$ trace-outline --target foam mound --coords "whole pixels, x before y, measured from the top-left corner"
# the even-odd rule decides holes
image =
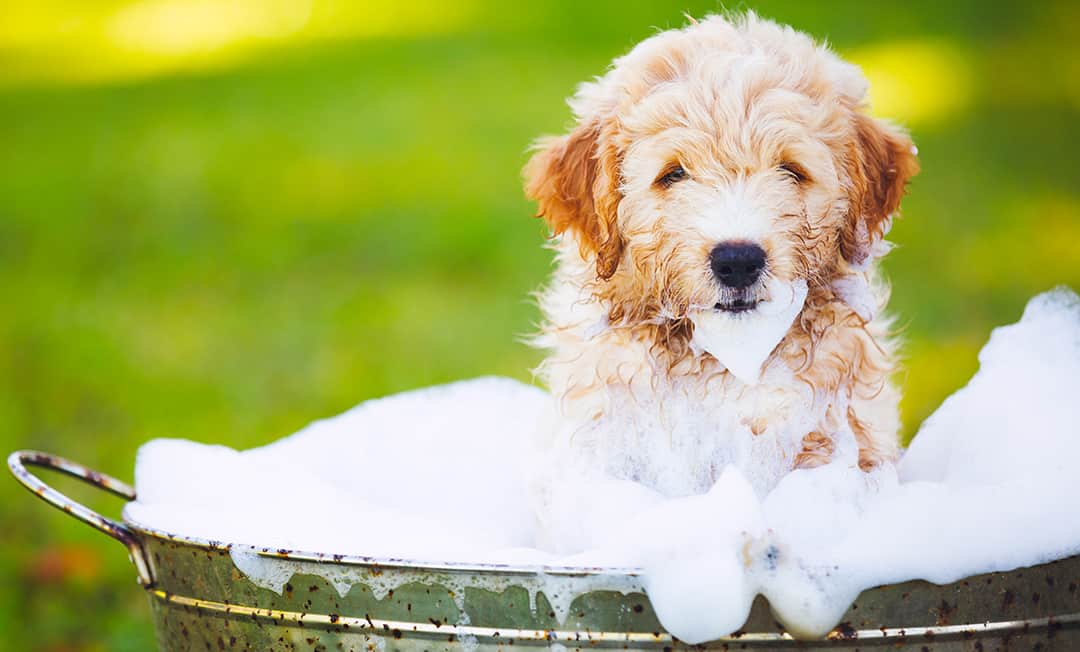
[[[153,528],[198,538],[259,546],[394,558],[476,562],[478,552],[529,546],[535,538],[532,516],[520,507],[528,503],[519,438],[530,431],[548,405],[547,393],[510,379],[487,377],[370,400],[336,417],[315,422],[295,434],[266,446],[244,451],[174,439],[156,439],[142,446],[137,453],[135,479],[138,500],[126,506],[124,517]]]
[[[708,493],[671,499],[624,480],[594,478],[562,489],[590,498],[582,503],[589,513],[563,513],[564,522],[539,524],[531,511],[534,431],[548,423],[552,399],[540,390],[506,379],[484,378],[369,401],[340,416],[319,422],[275,444],[243,452],[177,440],[155,440],[140,448],[136,468],[137,501],[126,506],[124,517],[151,528],[237,544],[383,557],[453,561],[642,567],[646,591],[665,628],[686,642],[697,643],[725,636],[743,625],[755,595],[764,594],[789,632],[812,637],[829,631],[863,589],[913,579],[945,583],[983,572],[1012,570],[1080,553],[1080,475],[1070,468],[1080,453],[1080,296],[1060,288],[1032,299],[1019,323],[996,329],[979,355],[980,371],[925,422],[900,463],[867,474],[858,470],[854,452],[841,446],[832,464],[790,473],[765,497],[757,496],[741,470],[729,466]],[[569,556],[556,556],[562,531],[591,544]]]

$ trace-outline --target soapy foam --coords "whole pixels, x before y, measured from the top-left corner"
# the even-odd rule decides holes
[[[126,515],[139,522],[196,537],[277,548],[340,551],[363,549],[361,555],[475,561],[475,540],[498,549],[528,548],[535,539],[532,516],[520,508],[528,499],[522,478],[527,460],[520,455],[522,435],[533,428],[550,402],[545,392],[508,379],[484,378],[369,401],[335,418],[320,421],[274,444],[243,452],[179,440],[154,440],[140,448],[136,462],[136,485],[140,499],[127,507]],[[304,514],[305,528],[282,525],[283,514]]]
[[[791,283],[784,283],[772,278],[766,286],[771,299],[759,303],[754,310],[737,314],[711,309],[692,312],[690,318],[694,325],[693,345],[713,356],[744,384],[753,385],[758,382],[762,365],[779,343],[803,307],[808,291],[806,282],[800,279]]]
[[[139,500],[127,506],[124,516],[151,527],[215,540],[351,554],[450,561],[630,567],[643,568],[644,588],[665,627],[685,642],[696,643],[726,635],[741,626],[756,595],[765,594],[778,618],[796,635],[817,636],[832,628],[853,600],[867,587],[913,579],[947,583],[975,574],[1041,563],[1080,552],[1080,477],[1069,466],[1080,454],[1080,297],[1061,288],[1032,299],[1019,323],[995,330],[979,357],[981,370],[926,421],[897,468],[885,466],[869,474],[857,470],[856,449],[851,433],[840,433],[833,462],[817,469],[793,471],[762,497],[738,467],[725,468],[712,488],[701,494],[671,498],[632,482],[587,474],[562,476],[561,493],[579,496],[582,510],[558,514],[538,527],[530,512],[528,441],[551,407],[547,394],[510,380],[480,379],[364,403],[344,415],[318,423],[276,444],[247,452],[162,439],[140,448],[135,474]],[[288,561],[239,555],[236,566],[263,586],[278,587],[292,571]],[[563,618],[579,578],[540,576],[530,582],[530,601],[542,590]],[[344,570],[330,579],[339,591],[371,578]],[[305,514],[302,529],[288,514]],[[545,551],[532,548],[537,541],[551,542]],[[630,583],[614,590],[639,590]]]

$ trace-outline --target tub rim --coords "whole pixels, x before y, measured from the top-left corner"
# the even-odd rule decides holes
[[[414,570],[436,572],[525,576],[538,574],[568,577],[605,576],[642,577],[644,570],[638,567],[602,566],[546,564],[519,564],[429,560],[321,552],[263,546],[255,544],[210,539],[177,533],[147,525],[125,514],[122,521],[139,535],[215,551],[230,552],[237,550],[254,553],[261,557],[284,560],[372,568],[380,570]]]
[[[209,550],[227,552],[242,550],[266,558],[365,568],[511,576],[543,575],[569,577],[606,576],[641,577],[643,570],[636,567],[602,566],[556,564],[520,564],[427,560],[299,550],[206,538],[172,532],[143,523],[132,517],[123,508],[120,521],[106,517],[63,494],[30,472],[27,467],[45,468],[65,474],[127,501],[125,505],[137,500],[135,488],[120,480],[58,455],[32,450],[19,450],[11,453],[7,460],[8,467],[17,481],[41,500],[124,544],[138,572],[140,584],[153,586],[153,577],[142,547],[142,540],[147,537]]]

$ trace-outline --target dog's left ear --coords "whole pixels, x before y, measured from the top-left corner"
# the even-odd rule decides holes
[[[908,180],[919,171],[915,148],[909,136],[897,128],[854,111],[855,139],[848,164],[852,185],[847,221],[841,235],[841,251],[846,260],[856,265],[861,265],[871,258],[891,224],[892,215],[898,210]]]
[[[603,144],[603,129],[598,122],[588,122],[580,125],[568,135],[539,141],[536,152],[524,169],[527,197],[538,201],[538,215],[545,218],[553,234],[557,235],[570,231],[578,242],[582,258],[586,260],[594,257],[598,278],[607,280],[615,273],[624,250],[624,241],[616,225],[618,205],[621,199],[619,188],[619,160],[613,144]]]

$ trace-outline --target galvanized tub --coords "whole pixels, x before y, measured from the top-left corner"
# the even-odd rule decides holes
[[[651,649],[768,650],[888,649],[920,652],[1017,650],[1080,651],[1080,556],[1010,572],[985,574],[944,586],[917,581],[865,590],[830,635],[819,640],[795,640],[775,621],[764,598],[758,598],[742,631],[699,647],[683,643],[663,630],[643,590],[636,569],[532,567],[420,562],[258,548],[192,538],[102,516],[49,487],[26,469],[29,465],[57,470],[131,501],[136,493],[129,485],[70,461],[44,453],[24,450],[10,455],[8,464],[15,478],[40,498],[125,544],[149,600],[160,650],[342,650],[355,651],[502,650],[519,647]]]

